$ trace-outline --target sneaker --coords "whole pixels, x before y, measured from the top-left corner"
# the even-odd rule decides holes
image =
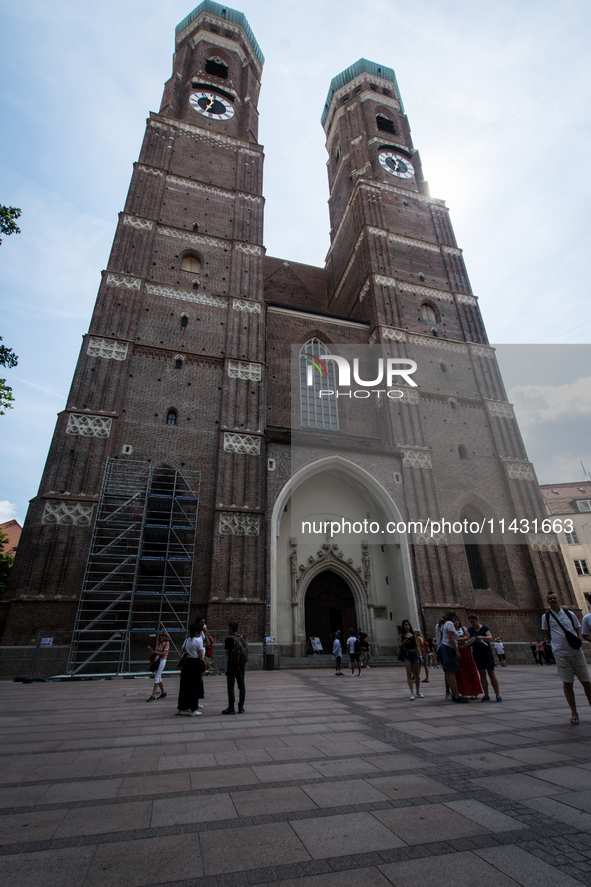
[[[245,711],[243,707],[239,707],[238,709],[238,713],[240,714],[245,713]]]
[[[496,696],[496,700],[497,702],[501,702],[503,701],[501,696]]]
[[[181,710],[177,708],[176,713],[175,711],[175,716],[180,716],[182,714]]]
[[[464,703],[469,703],[469,700],[465,697],[452,697],[454,703],[459,703],[457,704]]]
[[[202,712],[197,709],[198,710],[190,710],[189,712],[189,716],[193,717],[202,715]]]
[[[424,698],[424,694],[422,694],[419,690],[417,693],[417,697],[420,698]]]
[[[367,668],[371,668],[368,664],[366,667]]]
[[[415,695],[413,692],[410,696],[410,700],[413,701],[415,700]]]
[[[229,707],[221,712],[224,715],[234,715],[236,710],[232,707]]]
[[[152,696],[151,696],[147,698],[146,702],[148,702],[155,701],[156,697]]]
[[[452,700],[453,698],[452,694],[449,690],[447,693],[446,691],[445,699],[448,700]]]
[[[490,696],[486,695],[484,695],[481,700],[481,702],[486,702],[490,701]]]

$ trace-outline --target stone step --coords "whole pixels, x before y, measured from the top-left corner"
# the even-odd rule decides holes
[[[293,657],[281,656],[279,667],[283,669],[327,669],[334,668],[334,661],[332,655],[324,654],[318,654],[302,657]],[[396,667],[402,665],[395,656],[377,656],[370,659],[370,668],[387,667]],[[348,655],[344,655],[341,667],[343,671],[350,668],[350,664]]]

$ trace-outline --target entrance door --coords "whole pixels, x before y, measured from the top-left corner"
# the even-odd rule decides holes
[[[331,653],[334,635],[337,630],[341,631],[341,640],[346,640],[351,626],[356,626],[354,598],[348,585],[339,575],[327,569],[315,577],[310,583],[306,592],[305,601],[305,613],[306,639],[319,636],[325,653]]]

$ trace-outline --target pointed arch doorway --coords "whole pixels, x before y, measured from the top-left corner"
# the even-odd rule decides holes
[[[332,653],[332,641],[337,630],[341,632],[341,640],[348,638],[350,628],[356,626],[356,619],[355,602],[351,589],[345,580],[336,573],[330,570],[324,570],[313,578],[307,588],[305,598],[305,616],[306,638],[319,637],[325,653]]]

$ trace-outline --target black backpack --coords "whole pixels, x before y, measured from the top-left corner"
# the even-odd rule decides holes
[[[545,614],[547,629],[550,633],[550,623],[549,619],[552,615],[562,629],[569,644],[573,649],[578,650],[582,647],[582,640],[577,635],[573,616],[571,611],[563,609],[563,611],[568,617],[573,627],[574,632],[568,631],[562,624],[554,612],[550,610]]]
[[[355,640],[354,648],[354,652],[356,653],[360,653],[361,651],[361,643],[359,639]]]

